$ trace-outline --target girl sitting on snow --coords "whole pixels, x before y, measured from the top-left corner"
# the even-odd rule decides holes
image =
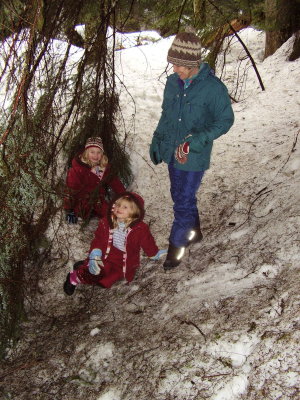
[[[129,282],[133,280],[136,270],[140,264],[140,250],[143,249],[147,256],[153,260],[157,260],[162,256],[166,254],[166,250],[159,250],[147,224],[143,221],[144,213],[144,201],[137,193],[126,192],[116,198],[110,209],[108,217],[101,219],[90,247],[89,257],[84,261],[75,264],[73,272],[68,273],[64,286],[64,290],[67,295],[72,295],[75,289],[78,284],[86,284],[99,285],[105,288],[109,288],[117,281],[124,279]]]
[[[106,190],[106,186],[109,186],[116,195],[126,191],[124,186],[120,180],[110,172],[111,168],[108,163],[108,159],[104,152],[102,141],[100,137],[91,137],[86,142],[84,151],[76,156],[72,161],[72,166],[68,171],[66,183],[67,187],[67,195],[65,199],[64,206],[66,213],[66,219],[68,223],[77,223],[78,217],[87,219],[93,215],[100,217],[106,215],[108,207],[108,203],[105,198]]]

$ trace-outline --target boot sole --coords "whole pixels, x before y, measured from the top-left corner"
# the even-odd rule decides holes
[[[176,269],[177,265],[178,267],[181,261],[179,262],[173,263],[175,262],[169,262],[165,261],[165,264],[164,262],[163,267],[165,271],[174,269],[175,267]]]

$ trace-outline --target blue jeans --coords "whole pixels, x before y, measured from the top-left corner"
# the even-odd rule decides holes
[[[170,163],[168,167],[171,187],[170,186],[171,196],[173,201],[174,219],[169,239],[169,242],[176,247],[186,246],[188,242],[188,234],[192,229],[200,226],[199,211],[198,213],[196,194],[200,186],[205,171],[184,171],[174,168],[173,163]]]

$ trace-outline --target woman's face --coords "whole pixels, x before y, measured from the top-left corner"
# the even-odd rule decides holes
[[[103,153],[101,149],[97,147],[89,147],[87,150],[87,157],[91,163],[95,164],[95,165],[99,163],[102,157]]]
[[[173,69],[174,73],[177,73],[180,79],[183,80],[190,78],[198,73],[199,69],[200,68],[189,68],[182,66],[178,66],[174,64],[173,65]]]
[[[120,202],[115,203],[113,211],[118,221],[123,222],[132,216],[133,211],[131,205],[128,201],[124,200],[118,201]]]

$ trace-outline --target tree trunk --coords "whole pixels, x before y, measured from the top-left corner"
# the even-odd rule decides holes
[[[266,31],[265,54],[265,58],[271,55],[300,28],[300,19],[299,4],[298,0],[265,0]]]
[[[300,29],[295,35],[295,41],[293,46],[293,50],[288,59],[289,61],[293,61],[299,58],[300,56]]]

